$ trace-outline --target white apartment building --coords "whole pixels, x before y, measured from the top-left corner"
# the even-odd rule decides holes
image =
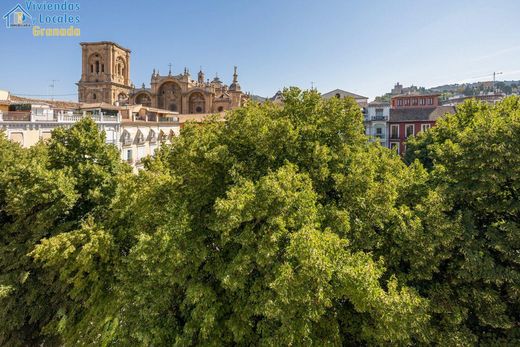
[[[390,105],[389,103],[373,101],[369,103],[366,108],[364,122],[366,135],[369,137],[370,141],[379,141],[382,146],[388,147],[388,143],[387,124],[389,118],[390,110]]]
[[[17,97],[12,97],[7,93],[0,93],[0,130],[4,131],[9,139],[20,144],[24,147],[34,146],[38,141],[50,138],[52,130],[58,127],[69,127],[84,117],[91,117],[101,130],[105,131],[107,143],[115,145],[120,151],[122,160],[126,161],[136,169],[142,168],[142,159],[149,155],[153,155],[161,143],[168,142],[180,133],[181,121],[177,113],[138,105],[120,107],[103,103],[95,104],[81,104],[69,102],[35,100]]]

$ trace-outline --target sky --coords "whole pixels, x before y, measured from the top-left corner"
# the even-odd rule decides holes
[[[338,88],[373,98],[389,91],[395,83],[431,87],[444,84],[492,80],[492,72],[503,72],[496,80],[520,79],[520,0],[472,0],[444,1],[402,0],[382,1],[360,0],[238,0],[234,1],[216,0],[124,1],[66,0],[80,5],[73,15],[79,15],[80,37],[34,37],[31,28],[6,28],[5,23],[0,24],[0,89],[8,90],[13,94],[47,98],[52,94],[55,99],[77,100],[77,82],[81,76],[81,42],[113,41],[132,50],[130,66],[131,80],[136,86],[149,85],[153,68],[167,75],[169,62],[175,75],[187,66],[194,77],[201,66],[209,79],[217,74],[228,85],[232,80],[233,66],[237,66],[242,90],[262,96],[271,96],[283,87],[292,86],[308,89],[313,85],[323,93]],[[0,0],[1,17],[18,3],[25,7],[28,1]],[[43,11],[31,11],[33,17],[57,14]],[[60,3],[64,0],[35,1],[31,4]]]

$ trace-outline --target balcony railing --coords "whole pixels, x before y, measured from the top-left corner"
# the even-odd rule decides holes
[[[73,113],[65,113],[61,112],[55,113],[47,119],[42,119],[41,116],[31,112],[32,111],[9,111],[5,113],[0,112],[0,121],[6,122],[7,121],[34,122],[48,122],[69,123],[76,122],[86,117],[91,117],[95,122],[99,122],[103,123],[107,122],[109,123],[113,122],[116,123],[120,122],[120,116],[118,115],[96,114],[90,115],[84,112],[80,113],[75,112]]]
[[[375,121],[380,120],[387,120],[387,117],[386,116],[382,116],[376,115],[377,116],[373,116],[372,119],[373,120]]]
[[[58,113],[55,117],[56,121],[61,122],[76,122],[86,117],[90,117],[96,122],[120,122],[120,116],[116,115],[96,114],[90,115],[86,113]]]
[[[9,112],[2,114],[2,116],[1,120],[6,121],[21,121],[30,122],[31,120],[31,111],[9,111]]]
[[[390,137],[390,139],[396,140],[400,138],[399,137],[397,134],[391,134]]]

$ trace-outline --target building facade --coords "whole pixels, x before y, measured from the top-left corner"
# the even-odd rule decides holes
[[[118,102],[123,102],[127,100],[132,90],[132,84],[130,78],[130,57],[131,51],[113,42],[101,41],[103,42],[81,43],[82,51],[82,72],[80,81],[77,83],[78,87],[78,94],[79,102],[86,103],[99,103],[103,102],[109,104],[114,105]]]
[[[391,100],[391,104],[388,123],[388,135],[389,133],[388,147],[395,149],[399,154],[404,154],[406,150],[406,143],[407,139],[433,127],[437,119],[448,113],[455,113],[455,107],[451,106],[439,106],[439,94],[416,94],[413,93],[395,96]]]
[[[225,84],[216,75],[210,82],[202,70],[198,72],[196,80],[192,79],[190,72],[186,67],[182,73],[176,75],[172,74],[171,65],[167,75],[162,75],[154,69],[152,73],[149,88],[143,84],[140,88],[135,88],[130,79],[130,65],[131,51],[112,42],[104,42],[81,43],[82,51],[82,75],[78,84],[79,102],[90,103],[103,102],[114,105],[139,105],[172,111],[181,114],[205,114],[221,112],[242,106],[247,97],[242,91],[238,79],[237,67],[235,66],[232,81],[229,86]]]
[[[388,146],[387,125],[389,117],[390,111],[390,104],[385,102],[380,102],[375,101],[368,103],[364,116],[364,123],[366,135],[369,137],[369,141],[379,141],[382,146]]]

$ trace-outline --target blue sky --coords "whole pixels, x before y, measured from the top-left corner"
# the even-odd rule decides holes
[[[392,1],[330,0],[226,1],[222,0],[120,1],[79,0],[81,38],[34,38],[30,29],[7,29],[3,23],[0,27],[0,88],[19,94],[49,95],[51,80],[57,80],[54,92],[59,99],[76,100],[77,85],[81,72],[81,52],[79,41],[114,41],[132,50],[131,78],[135,85],[149,84],[152,68],[158,68],[164,75],[168,70],[168,63],[173,63],[173,73],[180,73],[186,65],[194,75],[201,65],[210,79],[216,72],[223,81],[230,83],[234,64],[238,66],[240,82],[244,90],[263,96],[270,96],[283,87],[293,85],[309,89],[312,81],[321,92],[339,88],[372,97],[388,92],[397,80],[405,85],[415,84],[429,87],[447,83],[487,80],[493,71],[503,71],[500,80],[520,79],[520,0],[488,1],[472,0],[446,1],[396,0]],[[1,0],[0,8],[1,16],[17,3],[26,4],[22,1]]]

